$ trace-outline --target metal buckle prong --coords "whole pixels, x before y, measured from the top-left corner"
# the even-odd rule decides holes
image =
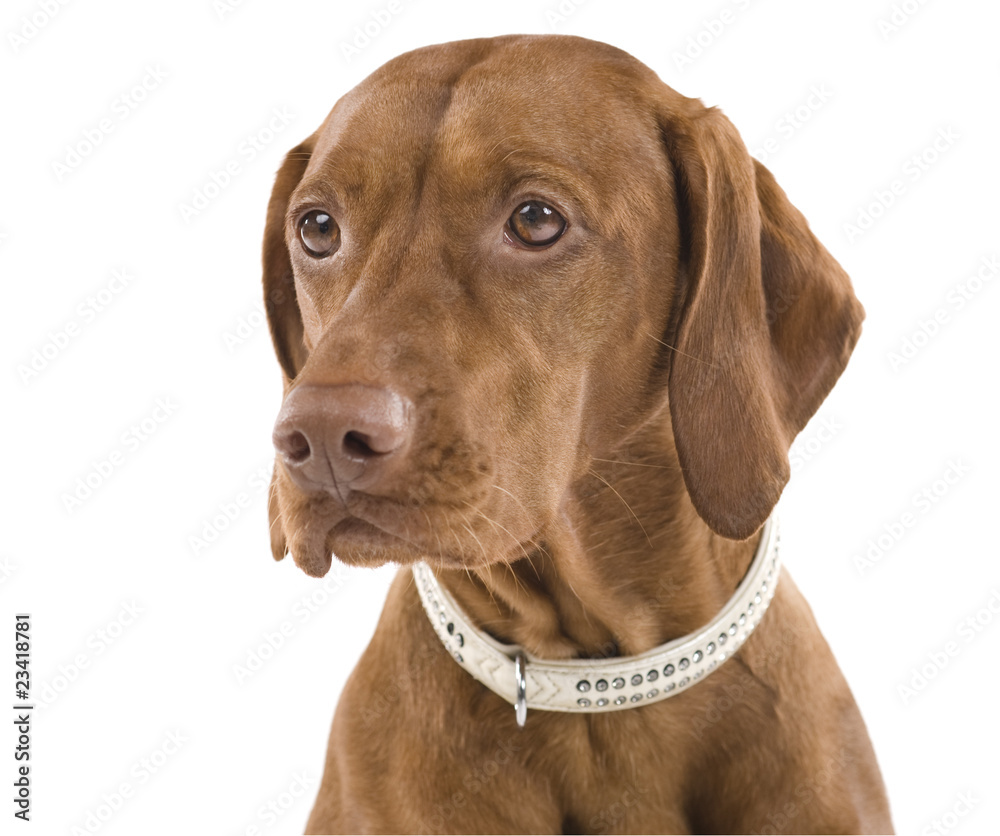
[[[514,667],[516,690],[516,698],[515,707],[516,721],[519,728],[525,727],[527,709],[526,694],[526,685],[525,670],[526,660],[523,652],[518,651],[514,659]]]

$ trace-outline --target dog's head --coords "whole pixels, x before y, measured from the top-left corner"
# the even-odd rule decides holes
[[[605,457],[654,415],[668,413],[685,485],[696,510],[712,529],[729,538],[746,539],[765,521],[788,479],[788,447],[842,372],[859,334],[863,312],[846,277],[763,166],[753,160],[724,115],[666,87],[649,69],[618,49],[574,37],[511,37],[446,44],[414,51],[389,62],[339,101],[319,130],[285,157],[270,200],[264,244],[265,303],[286,392],[273,438],[278,452],[270,503],[274,554],[290,552],[306,573],[323,575],[333,554],[348,563],[410,562],[421,557],[452,568],[517,558],[560,512],[560,504],[593,457]]]

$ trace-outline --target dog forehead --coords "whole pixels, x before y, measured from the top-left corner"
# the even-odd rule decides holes
[[[605,44],[569,36],[515,36],[444,44],[407,53],[382,66],[340,100],[318,133],[312,168],[362,161],[369,187],[384,171],[421,168],[430,158],[444,159],[472,177],[482,176],[511,154],[549,159],[554,151],[573,163],[605,156],[608,166],[629,157],[622,153],[622,144],[649,144],[639,123],[652,126],[648,94],[652,72],[634,58]]]

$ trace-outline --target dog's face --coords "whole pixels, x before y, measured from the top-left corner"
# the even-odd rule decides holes
[[[349,564],[428,559],[455,568],[518,558],[556,516],[574,481],[667,403],[687,488],[700,514],[721,534],[746,538],[766,519],[787,477],[787,448],[841,371],[856,337],[862,314],[845,277],[760,166],[756,169],[723,116],[666,88],[647,68],[614,48],[575,38],[515,37],[447,44],[406,54],[383,67],[339,101],[319,131],[288,155],[272,194],[264,245],[265,302],[286,385],[274,441],[278,452],[271,498],[272,544],[277,558],[289,550],[305,572],[323,575],[333,554]]]

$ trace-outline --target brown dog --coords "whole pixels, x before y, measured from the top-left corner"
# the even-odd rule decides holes
[[[264,246],[264,293],[286,393],[274,436],[278,453],[270,504],[273,554],[321,577],[335,556],[352,565],[402,564],[374,637],[343,692],[333,723],[325,772],[307,832],[888,832],[891,825],[882,779],[859,711],[805,601],[785,573],[768,612],[741,650],[709,676],[668,700],[599,714],[533,710],[520,730],[512,706],[457,665],[424,612],[408,565],[424,559],[478,629],[523,648],[529,659],[628,658],[697,629],[722,609],[748,569],[764,524],[789,477],[787,449],[844,370],[864,316],[847,277],[721,113],[668,89],[649,69],[618,49],[574,37],[511,37],[443,44],[393,59],[339,101],[318,131],[286,156],[270,200]]]

